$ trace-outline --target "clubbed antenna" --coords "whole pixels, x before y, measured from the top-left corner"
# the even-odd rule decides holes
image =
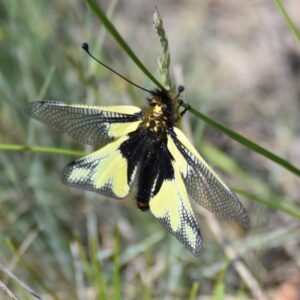
[[[133,82],[124,76],[107,65],[102,62],[98,59],[90,52],[88,43],[84,42],[81,47],[90,57],[103,66],[112,72],[120,77],[134,86],[149,93],[151,93],[151,91],[145,88],[144,88],[137,84]]]

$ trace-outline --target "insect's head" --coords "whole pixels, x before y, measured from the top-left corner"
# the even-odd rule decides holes
[[[178,88],[178,91],[176,95],[173,94],[166,90],[160,90],[158,89],[151,92],[150,95],[147,99],[150,106],[153,110],[155,112],[163,114],[167,116],[174,116],[176,110],[175,108],[180,102],[180,96],[183,91],[184,91],[184,87],[180,85]]]
[[[154,90],[149,96],[147,99],[149,105],[154,113],[161,114],[167,116],[172,115],[174,110],[173,98],[171,94],[167,91],[163,90]]]

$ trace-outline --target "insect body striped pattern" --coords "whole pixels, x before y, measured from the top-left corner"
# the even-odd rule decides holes
[[[143,211],[150,210],[153,216],[190,251],[195,255],[199,255],[202,244],[202,239],[199,227],[189,200],[189,196],[209,211],[225,218],[234,220],[246,229],[250,227],[248,214],[234,193],[229,189],[204,160],[182,132],[175,125],[181,115],[177,103],[178,99],[166,91],[153,90],[147,99],[150,106],[142,110],[134,106],[111,106],[103,107],[67,104],[62,102],[48,101],[33,102],[28,107],[28,113],[34,118],[61,132],[65,132],[82,143],[100,146],[100,149],[67,165],[63,173],[63,180],[66,184],[86,190],[92,191],[106,196],[120,199],[126,197],[130,192],[133,182],[137,181],[137,192],[136,199],[138,208]]]

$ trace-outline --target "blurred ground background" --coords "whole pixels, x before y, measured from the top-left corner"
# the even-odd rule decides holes
[[[43,153],[0,151],[0,262],[47,299],[212,299],[297,299],[296,290],[300,283],[300,222],[295,217],[255,202],[249,197],[240,197],[249,211],[252,223],[252,230],[246,235],[233,224],[213,219],[208,212],[199,211],[199,220],[205,240],[202,254],[196,259],[148,215],[136,210],[134,199],[117,201],[64,186],[60,180],[60,172],[65,165],[76,157]],[[152,27],[153,8],[158,5],[169,40],[171,55],[171,72],[186,88],[184,97],[188,103],[296,165],[300,166],[300,47],[271,1],[266,0],[242,2],[236,0],[210,1],[150,1],[125,0],[121,1],[97,1],[101,6],[111,12],[113,23],[146,66],[159,78],[156,60],[160,50],[158,39]],[[146,88],[153,88],[152,84],[110,38],[84,1],[7,1],[0,2],[0,143],[37,145],[87,151],[91,150],[29,118],[23,110],[30,101],[42,99],[55,99],[78,103],[109,105],[131,103],[144,106],[146,95],[91,61],[79,47],[82,42],[87,41],[97,56],[114,68]],[[233,141],[186,113],[183,126],[199,150],[218,171],[228,184],[274,201],[282,201],[300,206],[299,179],[293,174]],[[1,272],[0,279],[21,299],[31,299],[27,292]],[[300,29],[300,3],[296,0],[284,1],[290,15]],[[230,261],[230,251],[241,256],[239,262],[246,273],[246,278],[242,276],[237,266]],[[0,299],[6,299],[6,293],[0,291]]]

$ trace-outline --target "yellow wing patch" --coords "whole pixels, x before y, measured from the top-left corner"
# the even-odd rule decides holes
[[[136,130],[141,123],[141,121],[134,121],[136,122],[118,123],[112,123],[108,125],[108,136],[114,138],[120,137],[125,135]]]
[[[149,203],[150,211],[159,222],[183,244],[188,249],[195,255],[199,255],[202,244],[202,240],[200,230],[195,217],[180,173],[175,161],[173,161],[172,165],[174,172],[174,178],[164,180],[159,191],[151,198]]]
[[[176,161],[176,165],[177,165],[180,171],[184,177],[187,175],[188,169],[188,164],[186,160],[180,152],[176,146],[173,140],[168,136],[167,146],[175,161]]]
[[[110,154],[108,154],[105,158],[101,160],[97,168],[98,169],[95,173],[91,178],[94,182],[95,188],[100,189],[106,185],[110,185],[114,193],[118,198],[122,198],[126,196],[129,192],[129,186],[127,180],[127,161],[122,157],[120,152],[116,150]]]
[[[128,139],[128,136],[124,136],[111,143],[97,151],[87,156],[77,160],[66,166],[63,175],[63,181],[68,184],[74,186],[87,190],[91,190],[106,196],[118,198],[123,198],[128,195],[133,178],[135,174],[132,175],[132,178],[128,178],[128,167],[127,160],[122,155],[119,148],[122,143]]]

